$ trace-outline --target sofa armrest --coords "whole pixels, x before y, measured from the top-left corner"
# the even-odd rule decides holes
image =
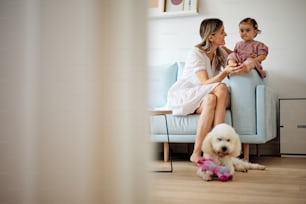
[[[277,102],[278,102],[276,93],[269,87],[264,85],[260,85],[256,88],[256,92],[257,98],[256,97],[257,109],[257,133],[259,137],[260,139],[261,137],[261,143],[264,143],[276,137],[277,135]]]
[[[231,102],[232,118],[233,126],[239,135],[256,135],[257,131],[256,118],[256,87],[259,85],[263,85],[263,81],[255,70],[251,70],[250,72],[245,74],[233,75],[230,77],[231,97]]]

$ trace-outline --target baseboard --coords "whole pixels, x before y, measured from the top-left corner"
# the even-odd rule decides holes
[[[281,157],[298,158],[306,158],[306,155],[302,154],[281,154]]]

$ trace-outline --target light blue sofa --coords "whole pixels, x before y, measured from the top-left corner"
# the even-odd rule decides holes
[[[275,138],[277,134],[277,98],[273,90],[266,86],[255,70],[253,70],[247,74],[235,75],[223,81],[231,88],[231,108],[226,111],[225,122],[233,126],[239,135],[243,144],[244,159],[249,160],[249,144],[263,144]],[[169,65],[153,66],[149,68],[149,88],[150,92],[149,99],[151,109],[162,109],[166,104],[168,88],[178,79],[179,79],[184,67],[184,62],[177,62]],[[195,139],[197,123],[199,115],[195,114],[184,116],[176,116],[169,114],[167,118],[170,141],[170,143],[194,143]],[[151,141],[164,143],[164,160],[167,161],[169,157],[169,146],[167,138],[167,133],[164,115],[153,115],[150,117]]]

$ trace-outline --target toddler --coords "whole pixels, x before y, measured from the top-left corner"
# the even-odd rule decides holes
[[[262,78],[266,77],[266,73],[263,69],[261,62],[265,59],[268,54],[268,47],[263,43],[253,39],[262,31],[258,29],[258,25],[255,19],[249,18],[244,18],[239,24],[239,28],[240,36],[242,40],[237,43],[236,44],[233,52],[228,56],[227,61],[228,65],[232,66],[236,66],[240,64],[245,65],[244,69],[246,73],[247,72],[254,67]]]

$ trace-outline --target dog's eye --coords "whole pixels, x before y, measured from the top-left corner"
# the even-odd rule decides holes
[[[218,141],[222,141],[222,138],[218,138]]]
[[[225,140],[228,142],[230,142],[230,139]]]

